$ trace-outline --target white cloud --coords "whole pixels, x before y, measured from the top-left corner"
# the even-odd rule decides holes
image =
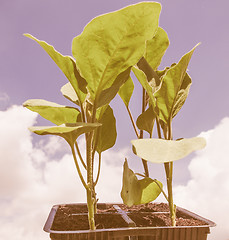
[[[85,192],[81,184],[75,168],[74,162],[66,143],[57,137],[43,137],[40,142],[34,145],[32,139],[32,135],[27,128],[35,123],[37,114],[18,106],[14,106],[6,111],[0,111],[0,130],[1,134],[0,143],[0,197],[1,211],[0,222],[1,226],[0,231],[0,239],[9,240],[27,240],[34,239],[38,240],[49,239],[48,234],[43,232],[42,228],[52,205],[60,203],[79,202],[85,202]],[[226,146],[229,141],[229,118],[225,118],[221,123],[212,130],[202,134],[207,138],[207,147],[203,150],[197,153],[196,157],[191,161],[189,168],[191,174],[191,178],[187,185],[174,187],[176,204],[189,209],[216,222],[218,225],[209,237],[209,239],[219,239],[224,240],[228,239],[229,231],[227,228],[226,212],[229,212],[229,173],[228,175],[229,163],[227,157],[229,154],[229,148]],[[104,153],[101,176],[97,187],[98,197],[101,202],[121,202],[120,194],[122,177],[122,165],[125,157],[130,154],[127,150],[123,149],[117,152],[111,150]],[[79,147],[83,149],[82,142]]]
[[[175,201],[177,205],[183,206],[211,220],[216,222],[217,226],[216,228],[212,228],[208,240],[214,239],[227,240],[229,239],[229,232],[227,216],[229,212],[229,149],[228,145],[229,141],[229,118],[225,118],[212,130],[201,133],[201,136],[205,137],[207,141],[207,145],[204,150],[197,152],[196,158],[195,156],[190,163],[189,170],[191,174],[191,178],[186,186],[178,186],[174,188],[175,196]]]
[[[0,143],[0,197],[1,211],[0,222],[1,226],[0,231],[0,239],[8,240],[15,239],[13,240],[48,239],[48,234],[43,232],[42,228],[52,205],[60,203],[82,202],[86,201],[84,188],[83,188],[76,171],[76,168],[68,147],[66,143],[57,137],[45,137],[38,143],[34,145],[32,141],[32,133],[28,132],[28,127],[34,124],[38,115],[18,106],[14,106],[6,111],[0,111],[0,130],[1,134]],[[122,166],[121,168],[125,153],[111,151],[105,153],[102,165],[101,177],[98,186],[98,195],[100,202],[113,201],[121,201],[119,195],[121,186]],[[83,151],[82,141],[79,146]],[[59,157],[57,153],[61,153]]]
[[[9,96],[4,92],[0,92],[0,110],[4,110],[8,105],[10,100]]]

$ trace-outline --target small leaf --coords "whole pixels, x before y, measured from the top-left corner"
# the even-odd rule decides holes
[[[31,35],[29,34],[23,34],[27,37],[37,42],[48,54],[62,71],[65,75],[72,85],[80,101],[83,102],[85,98],[87,92],[86,87],[86,81],[80,75],[76,67],[75,60],[70,56],[64,56],[57,51],[56,52],[55,48],[44,41],[39,40]]]
[[[124,204],[125,204],[128,206],[136,205],[136,203],[139,203],[141,198],[141,192],[140,185],[136,176],[134,173],[128,166],[127,160],[125,160],[123,170],[123,184],[121,192],[121,196]]]
[[[190,77],[187,72],[184,78],[183,82],[179,91],[177,95],[173,109],[172,115],[173,119],[177,114],[184,104],[187,98],[189,91],[190,88],[192,83],[191,77]]]
[[[128,80],[123,84],[119,90],[119,92],[118,93],[121,98],[126,106],[128,106],[132,95],[133,93],[134,88],[134,84],[130,76],[129,76]]]
[[[153,129],[154,124],[156,116],[154,112],[152,107],[150,106],[149,108],[138,117],[136,122],[137,126],[140,130],[144,130],[148,132],[150,135],[151,136]]]
[[[109,106],[103,107],[100,109],[98,118],[98,122],[102,124],[102,125],[98,130],[98,141],[96,150],[99,154],[100,153],[114,146],[117,137],[116,126],[116,120],[114,116],[112,108],[108,105]]]
[[[177,141],[173,140],[155,139],[144,139],[132,140],[131,142],[133,146],[133,152],[138,156],[141,158],[154,163],[158,163],[173,162],[173,161],[181,159],[185,157],[191,153],[197,150],[199,150],[205,147],[206,143],[205,139],[200,137],[196,137],[188,139],[184,139]]]
[[[133,67],[132,70],[140,83],[142,86],[146,91],[149,96],[151,105],[154,107],[156,106],[155,98],[153,94],[155,92],[156,88],[151,86],[147,79],[147,77],[145,73],[141,70],[139,68]],[[156,87],[156,84],[155,85]]]
[[[78,109],[72,107],[68,107],[51,102],[45,100],[39,99],[31,99],[26,101],[23,105],[25,107],[31,110],[32,111],[39,113],[42,117],[48,120],[57,125],[60,125],[64,123],[76,123],[77,119],[77,117],[80,113]]]
[[[75,104],[79,105],[77,94],[76,95],[75,91],[70,82],[68,83],[63,86],[62,85],[61,92],[65,98],[66,97],[69,100]]]
[[[80,123],[70,124],[67,123],[59,126],[49,127],[51,126],[32,127],[28,128],[31,129],[29,130],[39,135],[56,135],[62,137],[72,146],[73,146],[77,138],[82,134],[90,132],[101,126],[101,124],[97,123]]]
[[[156,180],[152,180],[151,178],[147,177],[146,177],[140,180],[139,179],[140,189],[142,189],[141,198],[141,200],[139,204],[145,204],[153,201],[159,196],[162,191],[160,190],[163,188],[163,184],[160,181]]]
[[[151,67],[155,70],[157,69],[161,62],[163,56],[169,45],[169,41],[167,33],[160,27],[159,27],[154,37],[146,42],[146,49],[145,58]]]
[[[173,110],[176,103],[177,97],[182,86],[186,75],[186,71],[190,60],[193,53],[195,49],[198,45],[196,45],[193,49],[182,57],[178,64],[173,65],[166,73],[162,78],[162,84],[160,88],[154,95],[157,101],[157,105],[159,109],[159,117],[166,123],[168,123],[172,117],[174,110]]]
[[[96,106],[98,108],[105,105],[109,104],[112,99],[116,96],[119,91],[120,87],[129,79],[129,75],[130,75],[131,68],[128,68],[127,70],[118,75],[118,76],[112,85],[108,88],[102,91],[98,99],[98,102]]]
[[[121,194],[122,199],[124,203],[125,204],[130,207],[133,205],[145,204],[155,200],[160,194],[163,187],[162,183],[157,180],[152,180],[151,178],[147,177],[144,178],[140,180],[137,179],[136,175],[128,166],[127,160],[126,159],[124,163],[123,174],[123,184]]]
[[[98,101],[95,99],[99,98],[102,91],[111,87],[118,75],[130,67],[136,64],[143,55],[145,51],[145,42],[153,37],[157,31],[159,18],[161,7],[160,3],[148,2],[143,2],[138,4],[132,5],[117,11],[102,15],[95,18],[86,26],[81,34],[73,39],[72,46],[72,53],[76,60],[76,64],[83,78],[87,81],[90,94],[93,100]]]

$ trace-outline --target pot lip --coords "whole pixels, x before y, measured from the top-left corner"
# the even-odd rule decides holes
[[[75,233],[102,232],[106,231],[107,232],[121,231],[136,230],[143,230],[164,229],[179,229],[190,228],[188,229],[195,228],[204,228],[215,227],[216,223],[199,215],[181,207],[177,207],[177,209],[186,214],[192,217],[205,222],[206,223],[205,225],[193,226],[170,226],[150,227],[135,227],[115,228],[104,229],[88,230],[83,230],[65,231],[51,230],[52,224],[57,210],[60,206],[77,205],[85,206],[88,204],[84,203],[68,203],[64,204],[55,204],[52,208],[50,212],[46,222],[43,229],[46,232],[54,234],[73,234]],[[99,203],[97,204],[101,206],[104,205],[121,205],[124,203]],[[154,203],[158,204],[160,203],[156,202]]]

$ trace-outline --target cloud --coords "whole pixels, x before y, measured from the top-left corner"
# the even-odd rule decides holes
[[[214,129],[199,134],[207,139],[207,145],[204,150],[197,152],[196,156],[193,158],[188,167],[191,175],[191,178],[185,186],[176,186],[174,190],[174,198],[177,205],[182,206],[195,212],[217,223],[217,228],[212,228],[208,240],[214,239],[229,240],[229,234],[228,222],[229,204],[229,149],[228,145],[229,141],[229,118],[227,117],[222,120]]]
[[[0,130],[1,134],[0,143],[0,199],[1,209],[0,222],[1,226],[0,233],[0,239],[9,240],[27,240],[34,239],[39,240],[48,239],[48,234],[44,233],[42,229],[52,205],[60,203],[86,202],[85,192],[77,174],[73,159],[70,153],[68,145],[60,138],[56,137],[42,137],[39,142],[34,143],[32,133],[28,132],[28,127],[36,123],[37,114],[29,111],[19,106],[14,106],[5,111],[0,111]],[[105,152],[102,164],[102,170],[97,189],[98,195],[100,202],[106,202],[121,201],[120,196],[122,173],[122,165],[126,151],[124,150],[119,152],[109,151]],[[83,141],[80,141],[80,147],[83,151]]]
[[[0,92],[0,110],[5,110],[5,109],[9,104],[10,99],[8,95],[6,93],[2,92]]]
[[[0,111],[0,130],[1,134],[0,143],[0,199],[1,209],[0,222],[1,226],[0,233],[0,239],[9,240],[28,240],[32,239],[41,240],[50,238],[42,229],[52,205],[60,203],[85,202],[85,191],[80,181],[68,146],[61,138],[55,137],[42,137],[35,143],[33,139],[33,134],[28,131],[28,127],[36,123],[37,114],[29,111],[19,106],[14,106],[5,111]],[[229,149],[227,145],[229,141],[229,118],[224,118],[220,124],[210,131],[201,134],[207,139],[207,147],[203,150],[199,151],[191,161],[189,167],[191,178],[186,185],[175,186],[174,191],[174,199],[177,205],[184,207],[216,222],[218,226],[212,230],[212,234],[209,235],[209,239],[216,239],[227,240],[229,235],[226,216],[225,212],[229,212],[229,173],[228,175],[229,163],[227,157],[229,154]],[[122,177],[122,165],[125,157],[130,155],[127,149],[122,149],[118,152],[114,151],[106,151],[103,156],[101,176],[97,187],[97,191],[100,202],[121,202],[120,194]],[[83,150],[83,141],[80,141],[79,146]]]

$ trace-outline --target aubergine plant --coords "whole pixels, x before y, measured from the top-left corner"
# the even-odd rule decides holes
[[[159,27],[154,37],[146,42],[146,50],[143,56],[137,64],[131,68],[142,87],[142,110],[136,121],[133,118],[129,105],[130,100],[134,89],[134,82],[129,78],[119,90],[119,94],[125,105],[133,126],[137,139],[131,141],[134,153],[142,159],[144,170],[144,174],[135,173],[129,168],[126,160],[124,164],[123,179],[123,185],[121,195],[124,203],[130,206],[140,204],[146,204],[156,199],[162,191],[169,204],[171,223],[174,227],[176,224],[176,208],[173,202],[172,186],[173,170],[173,161],[183,158],[193,151],[201,149],[205,146],[205,140],[199,137],[195,137],[190,139],[183,139],[173,140],[172,127],[172,121],[179,111],[185,102],[192,82],[187,70],[188,65],[196,46],[181,58],[179,62],[171,65],[163,70],[158,70],[159,65],[166,50],[169,45],[169,40],[167,34],[163,29]],[[155,179],[150,179],[147,162],[158,163],[163,163],[165,170],[167,184],[168,194],[164,192],[162,183]],[[156,125],[158,138],[152,138],[154,125]],[[149,138],[144,138],[144,132],[148,134]],[[141,175],[142,179],[138,180],[137,175]]]
[[[32,99],[25,102],[24,106],[31,110],[36,112],[46,119],[52,122],[56,126],[31,127],[30,130],[35,133],[41,135],[56,135],[64,138],[71,148],[72,153],[78,173],[82,183],[85,188],[87,197],[88,215],[90,229],[95,229],[95,224],[94,215],[96,211],[96,192],[95,188],[98,181],[101,165],[101,156],[104,151],[110,148],[115,144],[116,138],[116,127],[113,111],[109,105],[110,101],[116,96],[121,86],[125,83],[130,81],[130,72],[132,67],[135,66],[144,55],[147,41],[152,39],[157,31],[161,5],[153,2],[143,2],[138,4],[129,6],[120,10],[96,17],[89,23],[86,26],[81,34],[73,39],[72,44],[72,53],[73,57],[60,54],[54,47],[36,38],[29,34],[25,34],[25,36],[35,41],[43,48],[62,71],[69,82],[62,87],[61,92],[74,106],[65,106],[44,100],[38,99]],[[86,156],[83,160],[82,148],[80,150],[77,140],[80,135],[85,135]],[[95,171],[96,159],[99,159],[97,173]]]

